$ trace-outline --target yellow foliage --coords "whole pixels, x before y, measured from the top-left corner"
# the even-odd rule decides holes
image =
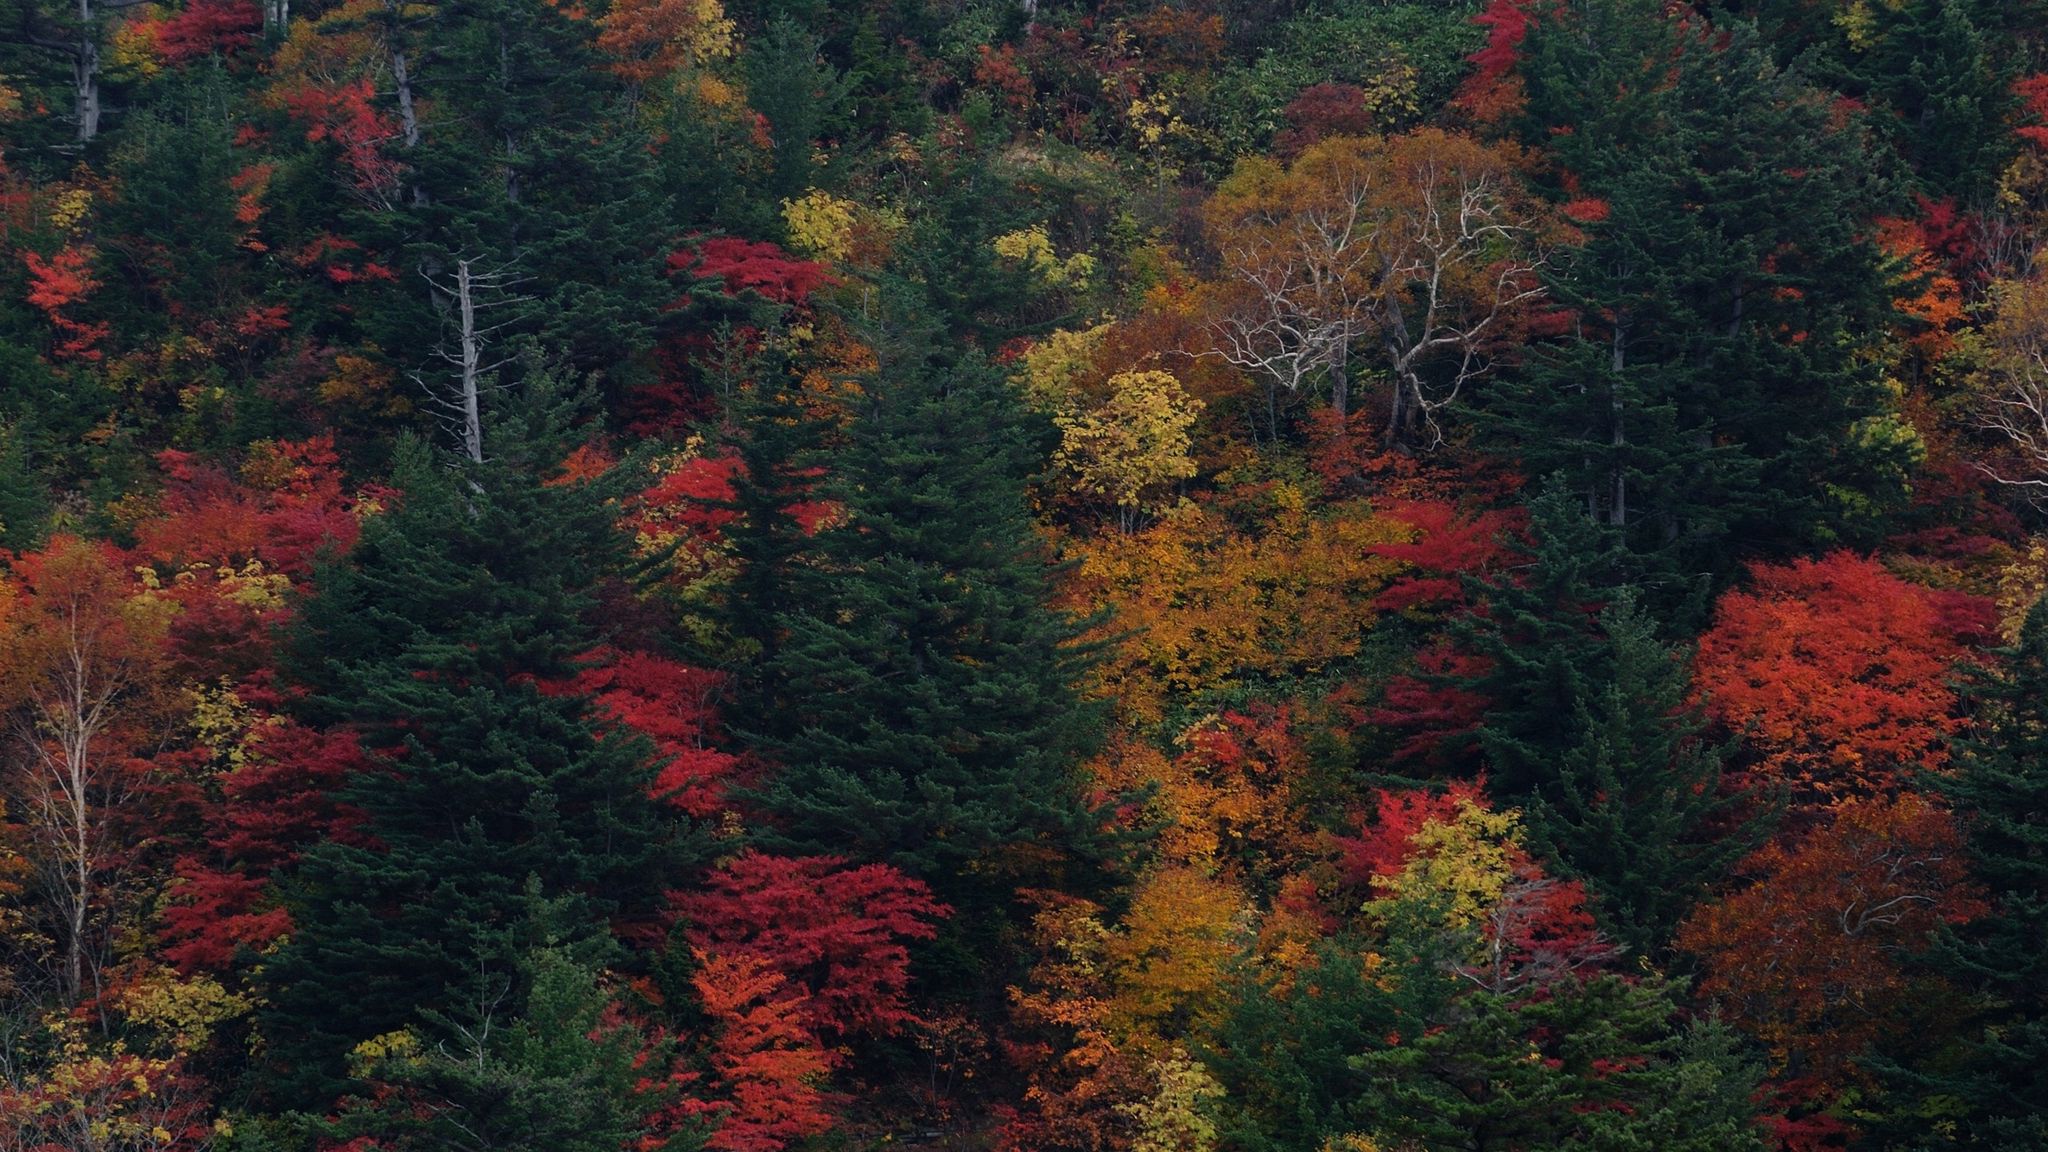
[[[1044,226],[1035,225],[1029,228],[1004,234],[992,241],[993,250],[1005,260],[1024,266],[1041,287],[1052,290],[1085,289],[1097,270],[1098,264],[1095,258],[1085,253],[1077,253],[1064,259],[1059,257]]]
[[[1067,475],[1072,491],[1107,500],[1118,510],[1125,531],[1135,526],[1135,515],[1155,512],[1165,505],[1171,484],[1196,475],[1190,432],[1204,404],[1188,395],[1172,375],[1157,370],[1120,373],[1110,379],[1111,397],[1101,405],[1086,411],[1066,411],[1053,416],[1063,438],[1053,457],[1053,466]]]
[[[1110,1005],[1109,1020],[1120,1034],[1164,1029],[1178,1034],[1191,1024],[1211,1022],[1224,1007],[1224,985],[1231,960],[1248,944],[1252,911],[1243,893],[1235,886],[1187,867],[1167,867],[1154,872],[1140,883],[1120,930],[1107,938],[1103,947],[1116,991]]]
[[[1373,886],[1386,894],[1367,905],[1367,911],[1383,911],[1396,902],[1418,900],[1439,903],[1447,927],[1460,928],[1480,922],[1502,898],[1521,853],[1521,826],[1519,810],[1488,811],[1469,798],[1462,798],[1453,820],[1426,822],[1410,839],[1415,851],[1399,874],[1374,878]]]
[[[837,198],[821,190],[812,190],[800,198],[783,201],[782,208],[792,247],[799,252],[836,261],[846,261],[852,254],[858,204]]]
[[[1163,1058],[1154,1062],[1153,1068],[1158,1081],[1158,1091],[1151,1098],[1120,1105],[1119,1110],[1135,1120],[1139,1132],[1130,1145],[1131,1152],[1210,1152],[1218,1143],[1218,1129],[1207,1113],[1209,1104],[1226,1093],[1205,1067],[1177,1045]]]
[[[2030,542],[2026,553],[1999,573],[1997,588],[1997,604],[2000,615],[2000,631],[2007,644],[2016,643],[2029,610],[2048,592],[2048,538],[2037,537]]]
[[[155,36],[150,26],[167,16],[165,9],[155,4],[148,4],[132,18],[121,23],[113,30],[106,59],[107,70],[113,74],[149,78],[160,72],[161,66],[153,51]]]
[[[74,231],[85,221],[93,206],[93,194],[88,188],[70,187],[59,191],[52,199],[48,211],[50,224],[57,229],[68,233]]]
[[[1028,401],[1041,410],[1057,411],[1075,396],[1076,386],[1091,370],[1093,357],[1113,327],[1108,323],[1079,331],[1055,330],[1024,353],[1019,362],[1022,369],[1012,378],[1023,390]]]
[[[119,1007],[129,1022],[152,1030],[175,1052],[193,1052],[206,1043],[216,1025],[247,1013],[252,1005],[246,997],[229,992],[212,978],[203,975],[183,981],[173,969],[153,968],[121,992]]]
[[[351,1074],[363,1078],[371,1077],[379,1066],[394,1062],[411,1063],[420,1060],[418,1037],[408,1029],[401,1029],[373,1037],[358,1044],[350,1051],[349,1062]]]

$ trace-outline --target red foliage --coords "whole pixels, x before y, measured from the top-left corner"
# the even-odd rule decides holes
[[[190,0],[187,6],[154,25],[154,50],[158,58],[171,65],[181,65],[206,55],[232,53],[250,45],[263,27],[263,15],[253,0]]]
[[[1340,852],[1340,870],[1345,886],[1362,894],[1371,892],[1373,879],[1395,876],[1414,852],[1410,840],[1426,823],[1450,820],[1464,802],[1488,806],[1481,782],[1458,781],[1442,791],[1418,788],[1398,790],[1377,789],[1371,799],[1371,820],[1358,819],[1360,830],[1355,836],[1332,836]]]
[[[1406,563],[1416,571],[1392,582],[1375,600],[1375,607],[1388,612],[1463,606],[1468,602],[1463,578],[1496,571],[1517,556],[1514,542],[1525,517],[1519,510],[1466,513],[1441,500],[1396,503],[1384,511],[1387,516],[1412,527],[1416,537],[1408,543],[1374,545],[1374,555]]]
[[[1457,685],[1476,681],[1491,671],[1491,663],[1486,658],[1459,651],[1448,641],[1441,641],[1416,655],[1417,673],[1396,675],[1388,681],[1380,705],[1366,713],[1368,722],[1402,735],[1403,739],[1390,758],[1395,762],[1450,768],[1469,748],[1489,703],[1485,696]]]
[[[369,763],[352,732],[318,732],[285,720],[262,728],[260,739],[243,765],[219,777],[221,799],[205,817],[205,850],[179,859],[175,870],[179,880],[162,914],[163,957],[184,971],[225,969],[239,945],[262,948],[290,930],[289,914],[271,898],[270,876],[295,861],[303,849],[323,839],[355,840],[361,815],[336,797],[351,775],[368,770]]]
[[[398,125],[374,106],[374,84],[369,76],[350,83],[325,87],[311,84],[283,93],[282,102],[289,115],[308,124],[306,139],[313,142],[332,141],[340,150],[343,160],[352,173],[356,191],[384,201],[396,194],[403,165],[383,153],[382,144],[399,136]]]
[[[165,479],[160,515],[137,527],[137,553],[154,563],[177,567],[200,564],[240,567],[253,560],[297,578],[310,574],[314,560],[323,548],[346,550],[359,534],[353,498],[346,493],[331,432],[307,440],[258,444],[237,481],[215,465],[198,463],[190,453],[167,448],[156,456]]]
[[[1947,738],[1961,723],[1948,678],[1954,663],[1995,632],[1994,609],[1980,598],[1907,584],[1874,560],[1837,552],[1818,561],[1799,560],[1788,566],[1754,565],[1751,587],[1724,595],[1696,656],[1696,687],[1710,715],[1732,729],[1748,733],[1762,773],[1791,784],[1802,802],[1884,792],[1896,786],[1901,770],[1944,764]]]
[[[1732,1021],[1758,1037],[1782,1061],[1796,1052],[1820,1082],[1839,1085],[1851,1062],[1874,1041],[1902,1033],[1914,1000],[1905,957],[1921,949],[1937,926],[1965,922],[1987,910],[1981,894],[1970,881],[1958,834],[1947,812],[1908,793],[1891,800],[1853,800],[1832,811],[1830,821],[1792,842],[1770,844],[1741,867],[1752,886],[1697,910],[1678,933],[1677,945],[1699,957],[1705,973],[1700,990],[1720,1003]]]
[[[749,851],[712,876],[705,891],[671,896],[673,907],[688,919],[691,944],[701,953],[724,957],[745,957],[786,976],[806,992],[801,1013],[806,1027],[827,1038],[893,1034],[916,1020],[904,1002],[909,982],[907,941],[934,938],[934,921],[952,910],[933,900],[927,886],[884,863],[852,867],[834,857],[780,858]]]
[[[2022,78],[2015,82],[2013,91],[2021,103],[2023,117],[2031,121],[2016,128],[2017,136],[2038,149],[2048,150],[2048,74],[2037,73]]]
[[[94,253],[87,249],[70,245],[47,259],[32,251],[22,252],[30,277],[27,294],[28,302],[42,311],[61,337],[53,353],[58,359],[99,360],[103,354],[94,346],[110,333],[107,323],[84,323],[68,314],[72,306],[78,304],[101,285],[90,273]]]
[[[1370,136],[1378,132],[1378,124],[1365,91],[1354,85],[1323,81],[1304,89],[1282,112],[1289,125],[1275,138],[1275,150],[1282,157],[1291,157],[1326,138],[1340,136]]]
[[[666,762],[651,787],[652,795],[699,819],[715,815],[726,807],[724,791],[734,774],[738,758],[708,745],[718,730],[715,703],[724,683],[723,673],[693,668],[658,655],[605,649],[586,657],[591,662],[574,677],[574,689],[591,696],[599,709],[627,727],[650,738]]]
[[[1452,103],[1482,122],[1493,122],[1502,119],[1521,103],[1521,91],[1518,78],[1513,75],[1520,62],[1520,45],[1535,22],[1534,0],[1489,0],[1485,10],[1472,21],[1487,29],[1487,44],[1468,58],[1476,68],[1464,81]]]
[[[670,254],[667,266],[672,273],[684,273],[697,280],[719,279],[723,290],[733,297],[751,291],[779,304],[799,306],[808,303],[809,297],[819,288],[834,281],[823,263],[798,259],[775,244],[721,237],[698,240],[694,246]]]

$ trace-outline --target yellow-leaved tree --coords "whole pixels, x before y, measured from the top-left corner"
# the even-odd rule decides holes
[[[1188,395],[1174,376],[1161,370],[1121,372],[1109,379],[1110,397],[1100,405],[1085,409],[1068,408],[1053,415],[1062,440],[1052,459],[1072,499],[1104,504],[1113,509],[1119,529],[1128,534],[1170,503],[1174,484],[1197,474],[1190,434],[1203,405]]]

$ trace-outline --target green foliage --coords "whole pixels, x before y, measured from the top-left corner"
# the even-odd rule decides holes
[[[1037,463],[1020,419],[1021,407],[1002,374],[974,357],[942,358],[933,333],[915,319],[890,318],[904,327],[875,334],[881,368],[863,381],[842,446],[826,457],[826,492],[841,504],[843,521],[822,533],[782,625],[784,636],[768,664],[761,748],[778,767],[760,794],[770,819],[759,838],[780,851],[845,854],[895,864],[964,909],[961,919],[985,917],[1011,886],[1042,883],[1069,854],[1090,854],[1096,817],[1083,801],[1077,764],[1099,738],[1102,712],[1075,692],[1089,655],[1075,644],[1081,624],[1048,606],[1051,570],[1024,506],[1025,481]]]
[[[530,945],[527,889],[561,908],[582,937],[601,935],[610,916],[650,914],[685,855],[683,831],[648,798],[655,766],[645,739],[598,722],[587,699],[556,687],[600,636],[592,620],[601,581],[624,566],[623,545],[605,505],[622,480],[549,484],[572,434],[552,384],[536,373],[525,406],[490,430],[486,463],[457,467],[416,443],[401,447],[395,505],[370,521],[347,565],[329,568],[305,611],[293,666],[312,693],[307,716],[350,726],[377,756],[377,767],[348,781],[342,798],[363,813],[362,835],[323,842],[309,851],[286,884],[296,926],[290,940],[264,970],[266,1063],[280,1098],[314,1107],[334,1095],[343,1056],[362,1040],[420,1023],[422,1011],[452,1011],[477,973],[504,972]]]

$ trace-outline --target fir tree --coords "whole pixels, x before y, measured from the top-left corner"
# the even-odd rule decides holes
[[[778,767],[760,795],[771,822],[760,838],[774,849],[803,854],[833,853],[888,862],[929,883],[969,921],[1019,884],[1044,883],[1064,856],[1090,843],[1096,818],[1081,795],[1077,764],[1099,738],[1102,712],[1075,691],[1090,654],[1076,643],[1083,624],[1048,606],[1050,565],[1031,523],[1023,486],[1035,463],[1008,381],[972,353],[948,363],[929,328],[914,321],[900,331],[874,333],[881,369],[865,381],[840,447],[826,458],[826,493],[840,504],[842,521],[821,534],[767,669],[760,747]]]
[[[1499,581],[1480,585],[1483,610],[1457,626],[1463,646],[1487,659],[1488,671],[1468,686],[1491,701],[1478,739],[1493,786],[1502,795],[1520,798],[1552,783],[1558,754],[1574,741],[1573,716],[1598,686],[1611,680],[1611,655],[1595,624],[1602,601],[1627,580],[1627,559],[1610,531],[1585,518],[1563,486],[1555,478],[1530,505],[1532,550],[1529,562]]]
[[[448,1011],[476,975],[511,972],[527,946],[529,884],[584,936],[599,937],[613,920],[650,917],[683,855],[683,834],[649,799],[653,754],[645,740],[598,721],[586,699],[558,688],[598,637],[591,621],[600,583],[624,566],[623,544],[607,503],[623,481],[617,474],[594,482],[549,482],[567,447],[568,430],[546,380],[535,380],[530,410],[495,430],[484,463],[452,465],[414,442],[401,447],[396,504],[369,522],[348,562],[325,571],[306,612],[294,662],[298,679],[312,691],[307,720],[352,726],[378,755],[376,769],[349,780],[341,798],[364,814],[361,836],[312,848],[285,885],[295,924],[290,941],[265,969],[267,1057],[281,1094],[298,1104],[323,1105],[338,1088],[341,1060],[358,1041],[421,1022],[424,1011]]]
[[[2048,596],[2030,610],[2016,645],[2002,652],[2004,666],[1971,684],[1978,721],[1973,733],[1956,743],[1953,771],[1929,779],[1958,812],[1966,832],[1975,876],[1996,897],[1992,913],[1967,925],[1945,930],[1929,960],[1948,976],[1978,994],[1981,1007],[1962,1053],[1942,1052],[1899,1077],[1941,1108],[1920,1108],[1913,1119],[1955,1115],[1943,1125],[1959,1129],[1942,1146],[1995,1149],[2048,1147]]]
[[[1728,576],[1741,553],[1777,553],[1871,535],[1902,496],[1915,441],[1886,411],[1878,339],[1888,314],[1891,277],[1864,224],[1876,206],[1866,179],[1869,161],[1853,131],[1834,125],[1826,99],[1768,61],[1752,28],[1732,21],[1719,29],[1643,0],[1577,0],[1539,18],[1525,40],[1526,136],[1554,151],[1567,213],[1582,219],[1585,241],[1553,266],[1548,287],[1579,316],[1573,332],[1502,391],[1500,414],[1532,473],[1566,472],[1589,515],[1614,529],[1658,581],[1644,589],[1659,607],[1702,575]]]

